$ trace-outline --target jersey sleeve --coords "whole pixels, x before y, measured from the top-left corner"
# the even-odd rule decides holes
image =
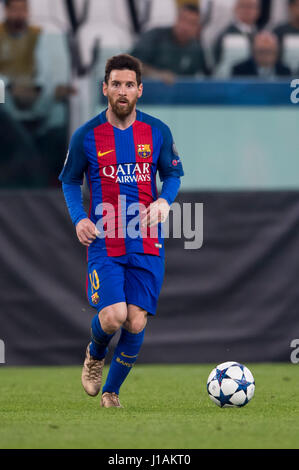
[[[59,180],[64,183],[82,185],[83,181],[84,173],[87,168],[88,161],[84,149],[84,134],[80,127],[73,135],[70,142],[69,148],[65,162],[62,171],[59,176]]]
[[[81,188],[78,184],[73,185],[66,183],[62,183],[62,187],[67,207],[72,221],[75,226],[83,219],[87,218],[87,215],[84,209],[83,203],[83,199],[81,189]]]
[[[158,161],[158,168],[160,180],[163,182],[166,178],[171,177],[175,177],[179,178],[184,175],[182,164],[178,153],[169,127],[164,124],[160,129],[162,133],[162,144]]]
[[[170,205],[173,203],[178,193],[180,186],[180,182],[181,184],[180,178],[174,177],[168,177],[164,179],[161,193],[159,197],[165,199],[168,203]]]

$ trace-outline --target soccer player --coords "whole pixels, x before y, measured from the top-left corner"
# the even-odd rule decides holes
[[[98,310],[91,323],[91,340],[87,347],[82,373],[82,384],[87,394],[95,397],[100,392],[104,362],[108,345],[115,333],[121,328],[121,333],[110,367],[107,379],[102,391],[101,407],[120,407],[119,390],[137,359],[143,340],[148,315],[155,315],[164,275],[164,249],[161,222],[166,220],[170,207],[178,192],[183,169],[169,128],[161,121],[136,109],[136,103],[142,95],[141,62],[127,53],[112,57],[107,61],[102,93],[108,98],[108,108],[78,129],[72,137],[67,158],[60,177],[67,206],[79,240],[88,250],[88,264],[87,293],[90,304]],[[88,217],[83,207],[81,187],[85,173],[90,191],[90,207]],[[158,197],[155,179],[157,171],[163,183],[161,193]]]

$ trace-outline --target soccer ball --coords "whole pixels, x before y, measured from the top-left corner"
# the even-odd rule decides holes
[[[252,399],[255,389],[255,382],[252,374],[248,368],[237,362],[230,361],[221,364],[214,368],[210,374],[207,381],[207,390],[211,400],[221,408],[230,407],[243,407]]]

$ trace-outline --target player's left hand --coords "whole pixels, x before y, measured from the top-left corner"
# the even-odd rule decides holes
[[[97,235],[97,230],[95,224],[88,218],[84,218],[79,221],[76,226],[76,231],[79,242],[88,248],[90,245],[95,239]]]
[[[141,213],[143,217],[141,221],[141,226],[144,227],[148,226],[152,227],[156,225],[160,222],[165,222],[169,214],[170,206],[167,201],[163,198],[159,198],[148,206],[146,210]]]

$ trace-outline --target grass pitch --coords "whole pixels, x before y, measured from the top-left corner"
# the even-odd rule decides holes
[[[206,380],[214,365],[140,365],[136,364],[121,391],[120,396],[124,409],[102,409],[99,405],[99,397],[93,398],[86,395],[80,383],[81,367],[40,367],[28,368],[0,367],[0,448],[68,448],[145,449],[252,448],[299,448],[299,365],[283,364],[246,364],[251,370],[256,380],[256,393],[251,402],[244,408],[220,409],[209,399],[206,389]],[[104,369],[105,378],[108,368]]]

